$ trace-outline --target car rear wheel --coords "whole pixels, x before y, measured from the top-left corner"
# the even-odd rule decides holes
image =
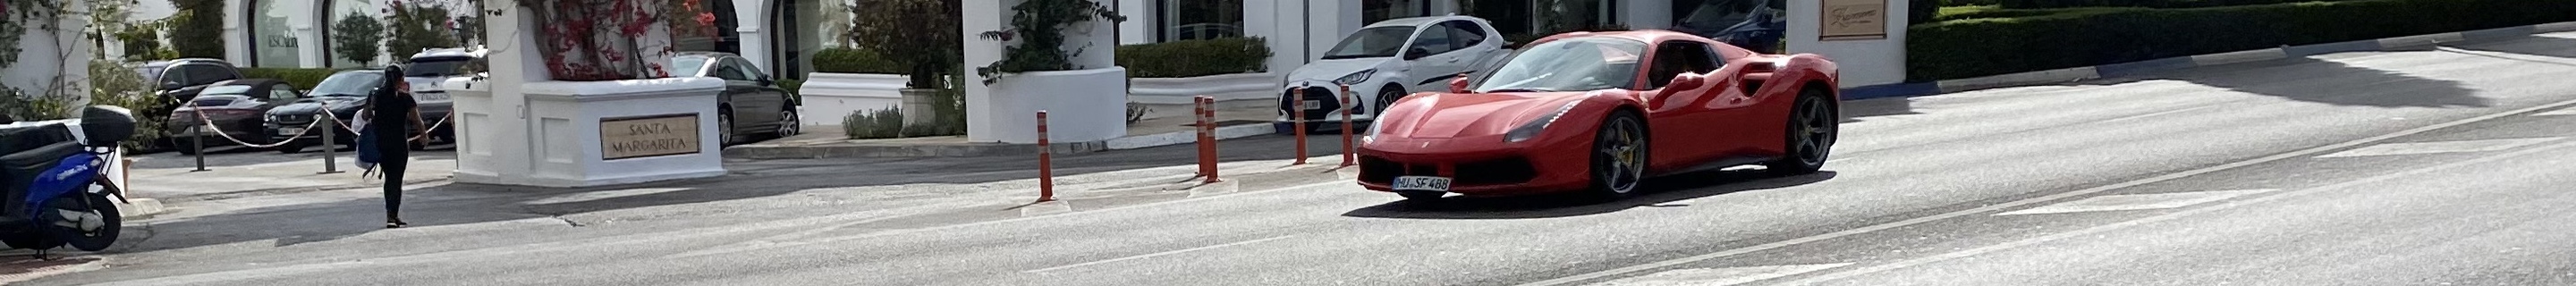
[[[735,143],[734,137],[734,122],[733,117],[730,112],[720,113],[718,120],[718,135],[721,146],[728,146]]]
[[[1590,163],[1591,191],[1597,198],[1608,199],[1624,198],[1634,193],[1643,180],[1648,157],[1648,136],[1641,118],[1631,112],[1622,110],[1614,113],[1603,122],[1594,139]]]
[[[1837,138],[1839,120],[1832,110],[1833,102],[1829,101],[1823,91],[1811,89],[1802,92],[1798,98],[1788,121],[1786,139],[1787,153],[1780,158],[1765,164],[1766,168],[1775,174],[1784,175],[1796,175],[1817,172],[1829,158],[1831,147]]]

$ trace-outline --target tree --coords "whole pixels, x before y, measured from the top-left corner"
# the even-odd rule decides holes
[[[375,18],[366,16],[357,12],[352,12],[333,25],[331,32],[332,50],[343,59],[364,64],[372,64],[381,52],[385,29],[384,25]]]
[[[385,45],[386,50],[399,58],[430,48],[460,47],[452,32],[447,26],[451,12],[448,8],[419,2],[394,1],[389,4],[393,7],[383,21],[389,25],[386,30],[390,32]]]
[[[224,58],[226,52],[224,44],[222,28],[224,24],[224,0],[171,0],[179,11],[173,20],[176,24],[171,25],[171,47],[181,58]]]
[[[959,25],[960,2],[956,0],[871,0],[849,6],[855,16],[849,37],[856,48],[875,52],[909,71],[908,88],[939,88],[944,75],[962,56],[962,29]]]

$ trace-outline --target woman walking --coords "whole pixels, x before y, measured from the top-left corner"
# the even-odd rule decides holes
[[[388,65],[383,72],[383,82],[370,96],[365,131],[374,133],[372,144],[378,158],[377,165],[384,179],[384,192],[386,207],[386,228],[398,228],[408,225],[399,217],[399,210],[404,173],[407,166],[412,138],[411,130],[423,129],[416,107],[417,103],[411,95],[401,67]]]

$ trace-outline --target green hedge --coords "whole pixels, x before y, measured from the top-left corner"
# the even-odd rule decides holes
[[[2484,29],[2576,20],[2576,1],[2558,0],[2356,0],[2326,3],[2305,3],[2182,9],[2123,8],[2066,9],[2054,14],[2023,17],[1955,20],[1910,27],[1907,45],[1909,80],[1917,82],[2129,62],[2201,54]]]
[[[835,73],[899,74],[908,74],[909,70],[887,59],[872,51],[847,48],[828,48],[815,52],[813,63],[816,72]]]
[[[326,68],[239,68],[244,78],[254,78],[277,79],[285,81],[301,90],[309,90],[338,70]]]
[[[2161,8],[2189,8],[2258,5],[2305,2],[2332,2],[2353,0],[1993,0],[1988,2],[1998,4],[2005,8],[2024,9],[2085,7],[2138,7]]]
[[[1116,64],[1127,69],[1132,78],[1171,78],[1261,72],[1266,71],[1266,62],[1272,55],[1264,39],[1255,37],[1236,37],[1200,40],[1187,40],[1145,44],[1122,45],[1117,48]]]

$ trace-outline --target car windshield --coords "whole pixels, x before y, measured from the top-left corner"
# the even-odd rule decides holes
[[[1535,92],[1558,91],[1580,91],[1632,87],[1645,44],[1632,40],[1603,37],[1566,39],[1539,44],[1524,49],[1499,67],[1493,74],[1475,84],[1471,90],[1479,93],[1505,91]]]
[[[355,71],[335,74],[318,83],[311,93],[317,96],[364,96],[373,91],[378,85],[382,84],[382,73],[375,71]]]
[[[700,70],[710,59],[706,57],[696,56],[679,56],[671,58],[673,69],[669,70],[674,76],[681,77],[690,77],[697,76],[696,72]]]
[[[1347,37],[1332,49],[1322,55],[1321,59],[1373,58],[1378,57],[1390,57],[1395,56],[1400,52],[1415,29],[1410,26],[1395,26],[1391,27],[1380,27],[1363,29]]]
[[[470,62],[472,58],[464,57],[453,57],[451,58],[430,58],[416,59],[404,69],[405,77],[440,77],[460,74],[463,66]]]
[[[214,86],[208,87],[200,91],[200,95],[236,95],[248,93],[252,87],[243,85],[225,85],[223,86]]]

